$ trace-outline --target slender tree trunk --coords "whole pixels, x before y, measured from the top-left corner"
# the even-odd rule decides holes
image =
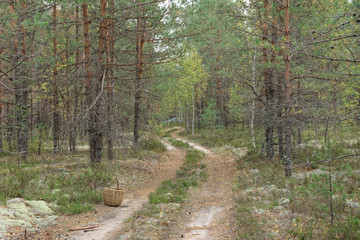
[[[115,14],[114,16],[115,8],[115,0],[110,0],[109,5],[111,9],[111,18],[108,20],[107,43],[107,86],[108,91],[107,108],[107,151],[108,149],[107,156],[109,161],[112,161],[114,158],[113,144],[114,136],[114,120],[113,99],[113,86],[114,82],[113,77],[114,74],[113,67],[115,55],[114,52],[114,44],[115,40],[114,36],[115,20]]]
[[[98,134],[96,131],[96,118],[95,113],[94,106],[92,106],[93,97],[92,95],[96,92],[93,91],[92,80],[91,63],[90,40],[89,31],[90,23],[88,17],[88,5],[85,3],[82,4],[83,22],[84,48],[84,56],[86,80],[86,107],[88,110],[88,131],[89,135],[90,155],[91,164],[95,164],[97,161],[97,157],[98,157],[96,149],[96,135]]]
[[[6,122],[7,124],[6,139],[8,146],[9,151],[13,150],[12,139],[14,126],[13,128],[13,122],[10,117],[8,117]],[[7,115],[12,116],[13,114],[12,107],[11,109],[10,104],[6,104],[6,114],[9,114]]]
[[[221,89],[220,70],[220,50],[217,51],[216,66],[216,100],[217,118],[217,124],[221,124],[222,111],[221,106]],[[217,40],[218,48],[220,45],[220,28],[218,28],[217,33]]]
[[[278,146],[279,159],[284,159],[284,142],[283,131],[284,133],[283,126],[284,122],[283,121],[283,93],[282,86],[284,85],[283,78],[278,75],[275,67],[278,62],[276,59],[277,56],[281,54],[281,52],[277,53],[276,50],[276,46],[279,38],[282,34],[282,29],[278,26],[276,18],[274,19],[272,25],[272,54],[271,61],[273,65],[271,69],[272,74],[271,74],[273,82],[277,79],[276,100],[274,96],[274,101],[276,101],[276,105],[274,106],[276,110],[276,119]],[[278,4],[273,0],[273,4]],[[280,9],[276,6],[279,12]]]
[[[192,94],[192,135],[194,135],[194,131],[195,119],[195,101],[194,94]]]
[[[256,99],[254,98],[252,102],[251,113],[251,124],[250,122],[251,128],[252,144],[254,149],[256,148],[255,139],[254,121],[255,119],[255,107]],[[256,52],[255,50],[253,59],[252,74],[252,86],[255,91],[256,87]]]
[[[273,137],[274,125],[274,115],[273,106],[274,108],[273,89],[272,78],[269,67],[265,67],[264,72],[265,96],[266,100],[265,105],[265,114],[266,112],[265,121],[265,125],[266,147],[266,157],[271,158],[274,156],[274,141]],[[263,0],[265,9],[262,31],[263,31],[263,42],[267,42],[269,37],[268,28],[269,30],[267,21],[269,20],[270,5],[268,0]],[[269,62],[268,57],[268,50],[265,45],[262,50],[263,52],[263,63],[267,64]]]
[[[15,102],[17,130],[17,149],[21,154],[22,158],[26,158],[28,149],[28,85],[26,77],[27,72],[25,71],[27,61],[24,61],[21,66],[18,74],[16,69],[14,69],[13,74],[13,79],[15,79]],[[20,16],[19,29],[18,34],[18,38],[16,41],[14,51],[14,66],[21,59],[25,58],[26,54],[26,28],[20,24],[26,20],[26,2],[21,0],[21,5],[23,12]],[[11,12],[15,13],[15,9],[12,3],[10,7]],[[21,50],[19,53],[17,43],[21,43]],[[20,163],[18,160],[18,167]],[[17,23],[15,21],[15,26]]]
[[[60,132],[60,121],[59,106],[58,93],[57,72],[58,74],[57,67],[57,39],[56,35],[57,23],[57,14],[56,5],[54,2],[53,9],[53,35],[54,33],[53,40],[53,56],[54,60],[53,79],[53,92],[54,90],[53,97],[53,134],[54,153],[57,153],[59,150],[60,141],[59,143]]]
[[[137,19],[137,32],[136,53],[136,66],[135,87],[135,93],[134,98],[135,96],[134,113],[134,148],[137,148],[139,143],[139,131],[140,113],[141,91],[141,86],[143,71],[143,59],[144,39],[143,28],[141,27],[145,24],[143,24],[143,18],[139,17]]]
[[[38,153],[39,157],[41,154],[42,142],[43,126],[44,128],[43,123],[41,110],[41,106],[43,106],[43,101],[41,98],[38,102],[37,107],[37,119],[38,137]],[[38,89],[40,89],[40,82],[38,85]]]
[[[77,73],[75,78],[74,95],[74,108],[72,120],[71,124],[70,139],[70,152],[75,152],[76,150],[77,131],[78,131],[77,125],[78,121],[77,117],[78,113],[78,104],[79,100],[78,91],[78,78],[79,74]],[[76,10],[76,47],[77,45],[75,56],[75,66],[77,71],[79,71],[80,63],[80,54],[79,47],[78,47],[80,43],[79,37],[80,31],[79,11],[79,7],[77,5]]]
[[[279,149],[278,147],[279,154],[279,158],[283,160],[284,158],[284,132],[283,123],[284,125],[283,116],[283,91],[281,86],[283,85],[282,78],[278,77],[277,98],[278,98],[277,115],[277,129],[278,139],[278,143]]]
[[[298,79],[298,81],[297,104],[298,105],[297,110],[298,114],[297,112],[297,143],[300,144],[302,143],[301,126],[301,88],[300,79]]]
[[[284,17],[285,39],[285,50],[284,55],[285,69],[284,73],[285,85],[285,122],[286,120],[285,129],[285,176],[288,177],[292,175],[292,170],[291,163],[292,165],[291,154],[291,97],[291,87],[290,64],[290,25],[289,4],[289,0],[285,0],[284,7]]]
[[[190,131],[189,120],[189,114],[188,110],[188,106],[186,103],[186,115],[187,127],[187,131]]]
[[[92,129],[92,134],[90,134],[90,151],[92,163],[99,163],[101,162],[103,143],[103,133],[101,121],[102,117],[101,114],[102,92],[103,84],[105,80],[106,74],[106,68],[104,64],[104,58],[106,50],[106,29],[107,23],[106,14],[107,0],[101,0],[100,9],[100,14],[102,20],[99,27],[99,34],[98,59],[99,63],[98,80],[94,85],[95,94],[93,95],[97,96],[97,99],[92,99],[96,101],[94,107],[90,110],[93,122]]]
[[[30,131],[29,129],[30,135],[30,140],[33,136],[33,123],[34,125],[33,120],[33,105],[34,93],[33,88],[31,88],[30,101],[30,114],[29,118],[30,124]]]
[[[66,132],[64,131],[65,135],[63,139],[66,139],[68,136],[69,144],[69,151],[72,147],[71,133],[73,126],[72,128],[73,123],[71,113],[72,113],[71,108],[74,105],[70,99],[72,99],[70,91],[70,84],[71,84],[69,80],[69,32],[68,34],[69,28],[66,28],[65,33],[65,63],[66,67],[65,71],[66,81],[66,91],[67,91],[66,95],[67,99],[66,108],[66,116],[65,114],[66,122]],[[65,11],[64,14],[65,20],[67,17],[67,15]]]

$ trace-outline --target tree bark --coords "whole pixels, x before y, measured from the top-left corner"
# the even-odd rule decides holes
[[[255,139],[254,121],[255,119],[255,105],[256,99],[254,98],[252,102],[251,113],[251,124],[250,122],[251,128],[252,144],[254,149],[256,148]],[[252,69],[252,86],[255,91],[256,87],[256,50],[254,53]]]
[[[19,73],[17,73],[17,69],[13,69],[13,73],[15,96],[15,108],[17,128],[17,151],[21,154],[22,158],[26,158],[28,150],[28,85],[26,75],[26,60],[21,64]],[[15,44],[14,53],[14,66],[20,60],[26,57],[26,28],[20,24],[26,20],[26,2],[21,0],[21,6],[23,11],[20,15],[20,22],[14,22],[15,24],[19,24],[18,37]],[[13,4],[11,2],[10,8],[11,12],[15,14],[15,9]],[[21,43],[21,52],[18,51],[17,43]]]
[[[78,94],[78,73],[75,78],[74,95],[74,108],[72,120],[71,124],[70,139],[70,152],[75,152],[76,150],[77,130],[77,125],[78,119],[77,121],[78,109],[78,103],[79,99]],[[75,66],[78,71],[80,64],[80,54],[79,47],[78,47],[80,43],[79,37],[80,31],[79,12],[79,8],[77,5],[76,10],[76,14],[75,18],[76,24],[76,33],[75,31],[76,37],[76,44],[77,46],[75,56]]]
[[[222,113],[221,102],[221,88],[220,69],[220,50],[218,49],[217,53],[216,62],[216,100],[217,118],[217,124],[221,124]],[[217,33],[217,41],[218,47],[220,47],[220,28],[218,28]]]
[[[266,157],[271,159],[274,155],[274,139],[273,135],[274,129],[274,113],[273,109],[274,105],[274,95],[272,78],[269,67],[266,65],[263,73],[264,77],[265,91],[265,96],[266,100],[265,105],[265,125],[266,147]],[[269,30],[267,21],[269,20],[270,5],[268,0],[263,0],[265,10],[262,30],[263,32],[263,41],[267,43],[269,36],[268,30]],[[263,64],[269,64],[268,50],[265,45],[262,50],[263,52]]]
[[[112,18],[108,19],[107,38],[107,94],[108,92],[107,99],[107,154],[108,160],[111,161],[114,159],[113,141],[114,139],[114,119],[113,98],[113,89],[114,79],[113,81],[114,74],[114,70],[113,70],[115,54],[114,50],[115,36],[114,38],[115,18],[115,0],[109,0],[109,4],[111,11],[111,17]]]
[[[54,153],[56,153],[59,151],[59,147],[60,141],[59,143],[60,131],[60,121],[59,106],[58,93],[57,72],[58,74],[57,67],[57,39],[56,35],[57,21],[57,15],[56,4],[54,4],[53,7],[53,56],[54,60],[53,79],[53,131],[53,137]]]
[[[139,143],[139,132],[140,112],[141,90],[141,86],[143,71],[143,55],[144,43],[143,24],[143,18],[139,17],[137,19],[137,31],[136,52],[136,66],[135,87],[135,91],[134,98],[135,96],[134,113],[134,148],[137,148]]]
[[[284,17],[285,39],[285,46],[284,56],[285,68],[284,72],[285,86],[285,122],[286,120],[285,129],[285,176],[288,177],[292,175],[292,170],[291,163],[292,165],[291,156],[291,99],[291,87],[290,64],[290,25],[289,4],[289,0],[285,0],[284,7]]]
[[[90,155],[90,160],[93,165],[101,160],[101,155],[98,154],[101,153],[101,149],[102,148],[98,149],[98,140],[97,123],[96,110],[97,106],[92,106],[93,97],[92,95],[96,93],[97,88],[93,86],[92,81],[91,63],[90,40],[89,31],[90,23],[88,17],[88,5],[85,3],[82,4],[83,20],[83,24],[84,46],[85,68],[86,78],[86,106],[88,110],[88,131],[89,135]]]

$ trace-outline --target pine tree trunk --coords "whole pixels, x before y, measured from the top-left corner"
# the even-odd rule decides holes
[[[90,116],[92,116],[93,123],[92,134],[88,137],[90,137],[90,145],[91,159],[93,164],[101,162],[103,143],[103,133],[101,120],[102,118],[101,114],[102,92],[103,85],[106,77],[106,68],[104,64],[104,58],[106,50],[106,24],[107,26],[106,14],[107,0],[101,0],[100,8],[100,14],[102,20],[100,24],[99,31],[98,61],[99,61],[98,81],[94,83],[95,96],[97,96],[97,99],[92,99],[95,101],[93,109],[90,110]]]
[[[291,164],[292,164],[291,157],[291,115],[291,87],[290,64],[290,25],[289,4],[289,0],[285,0],[284,7],[284,17],[285,39],[285,50],[284,55],[285,69],[284,73],[285,85],[285,122],[286,120],[285,129],[285,176],[288,177],[292,175],[292,171]]]
[[[135,91],[134,98],[135,96],[134,113],[134,148],[137,148],[139,143],[139,132],[140,112],[141,90],[141,86],[143,71],[143,55],[144,41],[144,37],[142,31],[143,31],[142,27],[143,23],[142,24],[143,19],[139,16],[137,19],[137,32],[136,53],[136,66],[135,87]]]
[[[115,40],[114,36],[115,20],[115,14],[114,16],[115,8],[115,4],[114,0],[110,0],[109,5],[111,8],[111,19],[108,19],[107,44],[107,88],[108,90],[107,101],[107,156],[109,161],[113,161],[114,157],[113,143],[114,137],[114,119],[113,98],[113,89],[114,79],[113,81],[114,74],[113,67],[115,55],[114,50],[114,46]]]
[[[251,124],[250,122],[251,127],[252,145],[254,149],[256,148],[255,139],[254,121],[255,119],[255,97],[252,102],[251,113]],[[252,70],[252,86],[255,91],[256,87],[256,52],[255,50],[254,54]]]
[[[221,89],[220,70],[220,51],[219,49],[217,53],[216,64],[216,100],[217,118],[217,124],[221,124],[222,117],[221,100]],[[220,27],[217,31],[217,40],[218,48],[220,45]]]
[[[78,121],[77,117],[78,113],[78,103],[79,99],[78,94],[78,74],[75,78],[74,95],[74,108],[72,120],[71,124],[70,139],[70,152],[75,152],[76,150],[77,130],[78,132],[77,125]],[[75,55],[75,66],[78,71],[80,64],[80,54],[79,47],[78,47],[80,43],[79,36],[79,31],[80,26],[79,19],[79,8],[77,5],[76,10],[76,44],[77,46]]]
[[[88,110],[88,132],[89,136],[90,156],[91,163],[94,165],[98,160],[99,155],[97,154],[98,150],[96,149],[97,141],[96,122],[96,115],[95,106],[92,106],[93,96],[91,96],[95,93],[94,85],[93,87],[92,80],[91,63],[90,40],[89,31],[90,23],[88,17],[88,5],[85,3],[82,4],[83,22],[84,48],[84,54],[86,81],[86,107]]]
[[[265,96],[266,100],[265,105],[265,126],[266,148],[266,157],[271,159],[274,155],[274,140],[273,136],[274,128],[274,110],[273,112],[274,103],[272,78],[269,67],[265,67],[264,72]],[[265,9],[262,31],[263,31],[263,42],[268,41],[269,36],[268,29],[268,24],[270,8],[268,0],[263,0]],[[263,63],[268,64],[268,50],[264,45],[263,49]]]
[[[57,24],[57,20],[56,16],[57,16],[56,4],[54,4],[53,7],[53,35],[54,33],[53,40],[53,56],[54,60],[53,79],[53,110],[53,134],[54,153],[58,152],[59,150],[60,124],[59,103],[58,97],[58,93],[57,72],[58,74],[57,67],[57,41],[56,32]]]
[[[16,69],[13,70],[13,79],[15,79],[14,87],[15,93],[15,111],[17,127],[17,151],[21,153],[22,158],[26,158],[28,149],[28,86],[26,77],[27,71],[23,68],[26,68],[26,61],[23,61],[18,74]],[[14,52],[14,66],[21,59],[25,58],[26,54],[26,31],[24,26],[19,26],[18,37],[15,44],[21,43],[21,52],[18,51],[18,46],[15,47]],[[25,13],[26,9],[26,5],[25,1],[21,1],[21,6],[23,11],[20,15],[20,24],[27,19]],[[15,15],[15,10],[14,5],[11,4],[11,10]]]

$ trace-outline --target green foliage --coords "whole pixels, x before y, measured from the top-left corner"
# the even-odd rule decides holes
[[[214,99],[210,99],[206,108],[205,108],[201,118],[201,123],[203,127],[213,130],[214,129],[217,118],[218,111],[216,109],[216,103]]]

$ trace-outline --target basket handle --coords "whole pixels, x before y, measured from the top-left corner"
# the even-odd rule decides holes
[[[119,184],[118,178],[117,177],[113,177],[111,181],[110,182],[110,186],[115,178],[117,185],[116,189],[120,189]]]

